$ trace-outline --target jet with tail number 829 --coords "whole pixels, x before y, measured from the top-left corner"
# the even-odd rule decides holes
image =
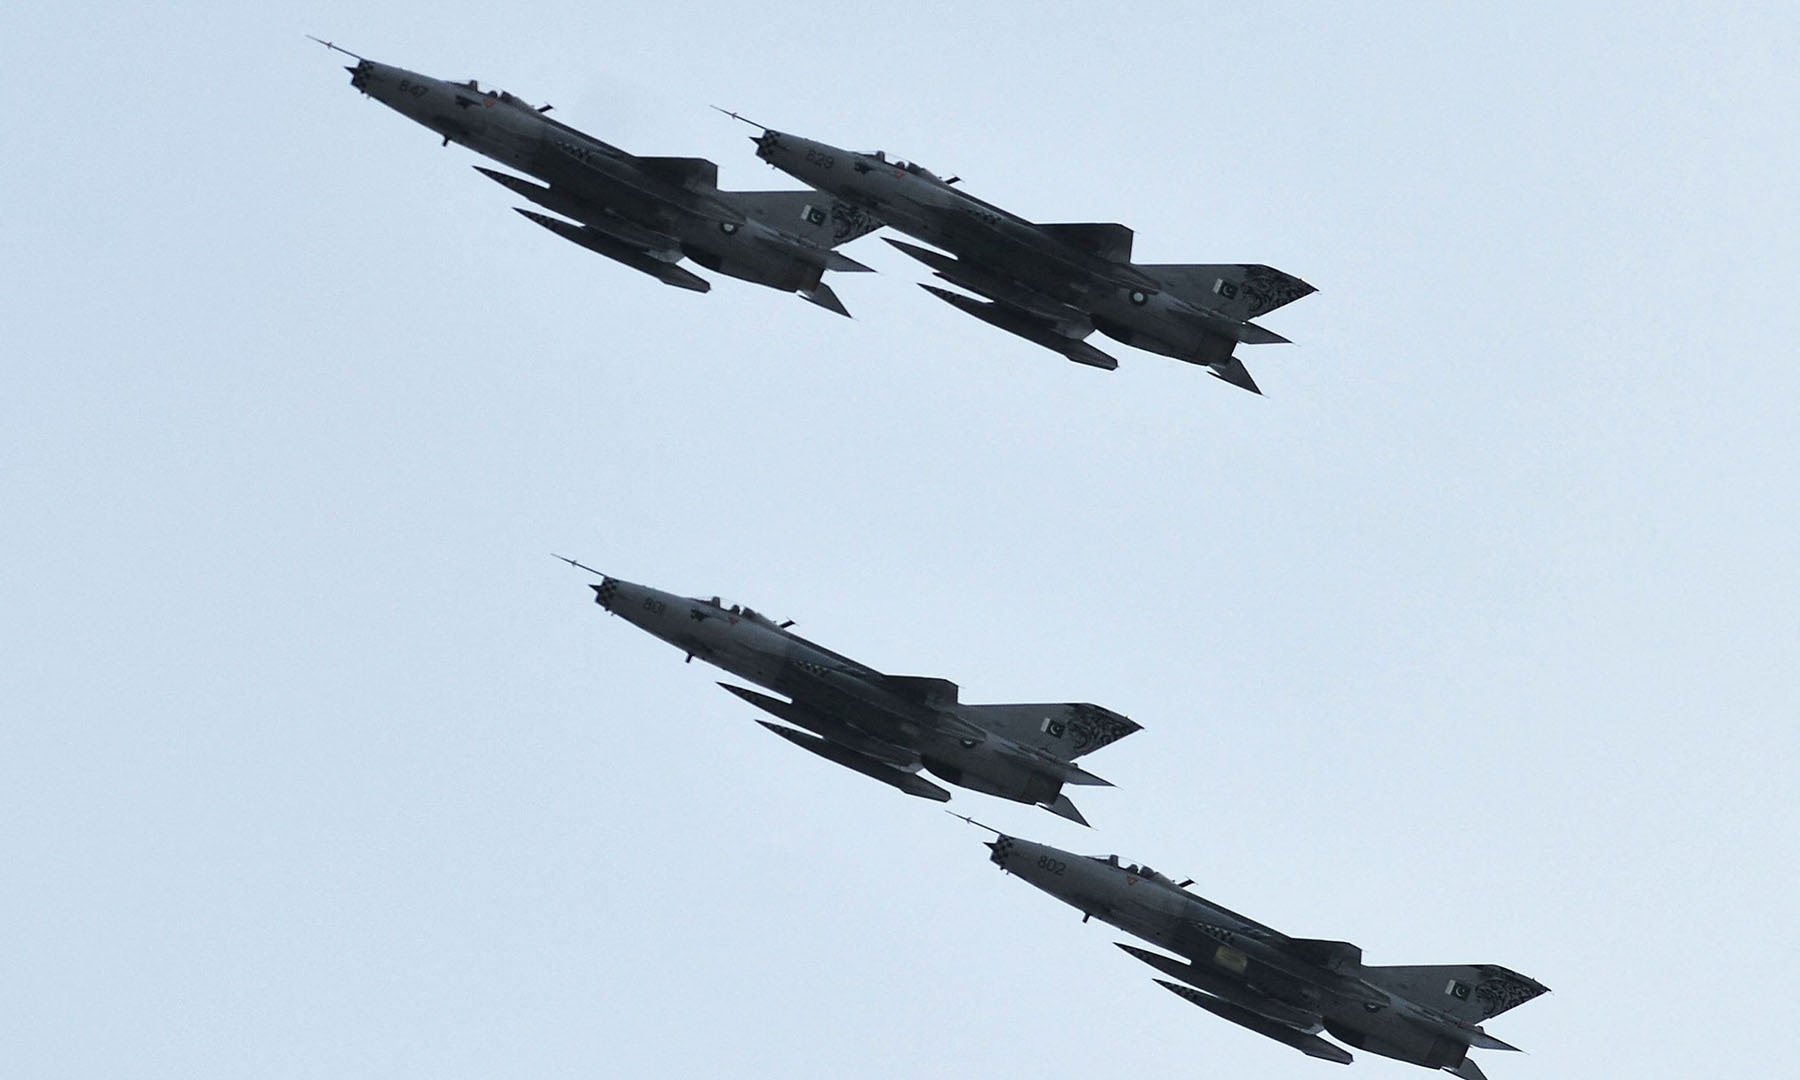
[[[1186,891],[1191,881],[1176,883],[1146,866],[1122,864],[1117,856],[1084,856],[1003,834],[988,845],[993,863],[1083,912],[1176,954],[1171,956],[1120,943],[1120,949],[1178,981],[1156,980],[1183,999],[1219,1017],[1320,1059],[1349,1064],[1352,1054],[1318,1034],[1323,1031],[1355,1049],[1449,1072],[1465,1080],[1483,1080],[1483,1073],[1467,1053],[1471,1049],[1515,1050],[1483,1030],[1480,1023],[1548,991],[1534,980],[1498,965],[1365,966],[1360,948],[1347,942],[1289,937]]]
[[[957,684],[939,678],[887,675],[793,634],[790,621],[778,623],[745,607],[678,595],[600,574],[572,559],[557,557],[602,578],[593,588],[598,605],[684,652],[785,697],[781,698],[725,682],[723,689],[794,727],[760,721],[770,731],[819,756],[918,797],[947,802],[951,793],[921,775],[922,771],[954,785],[1017,802],[1036,805],[1083,825],[1088,824],[1062,789],[1066,785],[1111,785],[1074,764],[1075,759],[1139,730],[1141,725],[1108,709],[1084,703],[970,705],[959,702]]]
[[[967,313],[1081,363],[1110,371],[1119,361],[1085,341],[1094,330],[1125,344],[1202,366],[1221,379],[1252,392],[1261,392],[1234,350],[1238,344],[1286,343],[1287,339],[1250,320],[1316,291],[1303,280],[1261,264],[1133,264],[1133,230],[1117,223],[1035,223],[978,198],[915,163],[889,159],[885,152],[861,153],[765,128],[754,140],[759,158],[805,183],[873,215],[902,232],[943,249],[951,255],[890,239],[888,243],[926,264],[940,278],[986,301],[925,284],[926,290]]]
[[[678,288],[707,293],[711,282],[679,265],[684,257],[709,270],[798,295],[833,312],[849,314],[822,276],[827,270],[865,272],[870,268],[835,251],[834,247],[881,227],[868,214],[814,191],[723,191],[717,187],[717,164],[700,158],[634,156],[547,116],[550,106],[534,107],[504,91],[481,88],[476,81],[450,82],[369,60],[327,42],[320,42],[359,61],[348,69],[352,86],[442,136],[445,146],[453,141],[546,182],[543,186],[518,176],[476,166],[482,174],[560,217],[522,209],[517,212],[557,235]]]

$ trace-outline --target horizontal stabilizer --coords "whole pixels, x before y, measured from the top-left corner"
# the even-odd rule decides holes
[[[1053,327],[1007,305],[982,301],[933,286],[921,284],[921,288],[963,311],[993,325],[1054,351],[1077,363],[1106,370],[1115,370],[1118,366],[1117,360],[1082,340],[1058,334]]]
[[[1289,339],[1257,324],[1245,322],[1233,328],[1237,341],[1246,344],[1291,344]]]
[[[831,251],[826,254],[824,261],[825,270],[840,272],[863,273],[873,273],[874,269],[837,251]]]
[[[1074,764],[1057,759],[1047,753],[1040,752],[1034,764],[1040,770],[1046,772],[1055,777],[1062,783],[1080,786],[1113,787],[1111,782]]]
[[[1158,984],[1193,1004],[1221,1018],[1299,1050],[1308,1056],[1344,1064],[1352,1063],[1354,1055],[1318,1035],[1308,1033],[1265,1017],[1249,1009],[1176,983],[1158,979]]]
[[[709,159],[684,157],[639,157],[634,162],[645,172],[659,179],[694,192],[703,192],[717,190],[717,164]]]
[[[1085,818],[1066,795],[1059,793],[1053,801],[1041,804],[1044,808],[1052,813],[1081,825],[1091,827]]]
[[[1473,1058],[1465,1057],[1464,1061],[1457,1068],[1444,1070],[1464,1080],[1488,1080]]]
[[[802,289],[797,292],[802,298],[816,305],[849,318],[850,314],[830,286],[822,281],[809,289]]]
[[[1231,384],[1261,396],[1261,391],[1239,358],[1233,356],[1226,360],[1209,364],[1208,369],[1211,374]]]
[[[1134,233],[1129,227],[1115,223],[1047,223],[1036,226],[1043,232],[1072,247],[1112,262],[1130,262]]]
[[[650,251],[632,246],[607,236],[595,229],[554,218],[531,211],[515,208],[519,214],[552,232],[597,253],[654,277],[668,285],[703,293],[710,290],[710,282],[668,260],[659,257]]]
[[[830,761],[844,766],[914,796],[941,802],[948,802],[952,796],[947,790],[914,773],[905,771],[860,754],[816,736],[768,722],[758,720],[759,724],[794,744]]]
[[[1270,267],[1258,264],[1151,264],[1138,267],[1146,274],[1162,283],[1165,289],[1188,303],[1241,320],[1255,318],[1313,293],[1317,289],[1302,280]]]
[[[1519,1048],[1478,1029],[1463,1032],[1472,1048],[1501,1051],[1522,1052]]]

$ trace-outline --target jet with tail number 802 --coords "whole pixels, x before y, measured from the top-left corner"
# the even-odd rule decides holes
[[[1193,894],[1148,866],[1122,864],[1117,857],[1084,856],[999,833],[989,846],[993,863],[1083,912],[1176,954],[1182,959],[1120,943],[1123,950],[1176,980],[1158,983],[1208,1012],[1320,1059],[1349,1064],[1352,1054],[1318,1034],[1323,1030],[1345,1044],[1375,1054],[1449,1072],[1466,1080],[1483,1080],[1483,1073],[1467,1053],[1470,1049],[1516,1050],[1483,1030],[1480,1023],[1548,991],[1534,980],[1497,965],[1365,966],[1360,949],[1349,942],[1291,938]]]
[[[679,265],[684,257],[710,270],[800,296],[839,314],[849,314],[822,276],[827,270],[865,272],[870,268],[835,251],[834,247],[881,227],[868,214],[814,191],[720,191],[716,164],[704,158],[636,157],[545,115],[551,106],[534,107],[504,91],[481,88],[476,81],[450,82],[369,60],[329,43],[320,42],[359,61],[348,69],[352,86],[451,141],[545,181],[547,186],[478,165],[479,172],[560,217],[522,209],[517,212],[553,233],[675,287],[706,293],[711,282]]]
[[[783,696],[786,700],[737,685],[721,683],[722,688],[794,727],[760,721],[766,728],[798,746],[914,796],[946,802],[951,793],[921,775],[922,771],[954,785],[1021,803],[1035,804],[1079,824],[1088,824],[1062,789],[1066,785],[1111,785],[1074,764],[1075,759],[1141,729],[1137,723],[1108,709],[1084,703],[970,705],[959,702],[957,684],[938,678],[887,675],[809,641],[751,609],[711,599],[684,597],[601,574],[593,588],[598,605],[686,653]],[[576,567],[598,573],[575,561],[559,556]]]
[[[870,213],[900,231],[945,250],[951,255],[890,239],[888,243],[930,267],[938,277],[986,301],[925,284],[926,290],[969,314],[1086,365],[1115,370],[1119,361],[1083,340],[1096,330],[1122,343],[1205,367],[1224,381],[1259,394],[1260,390],[1234,351],[1238,344],[1286,343],[1287,339],[1250,320],[1316,291],[1298,278],[1260,264],[1133,264],[1133,230],[1119,223],[1035,223],[980,199],[917,164],[888,158],[884,152],[858,153],[766,128],[755,139],[758,157],[812,187]]]

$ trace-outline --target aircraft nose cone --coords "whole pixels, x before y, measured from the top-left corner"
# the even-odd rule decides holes
[[[1001,836],[995,840],[985,844],[991,851],[990,861],[1004,868],[1013,846],[1011,837]]]

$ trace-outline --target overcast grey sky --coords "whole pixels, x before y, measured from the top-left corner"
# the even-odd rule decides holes
[[[976,830],[768,736],[706,669],[604,614],[558,550],[631,580],[749,603],[884,671],[952,678],[969,701],[1094,700],[1145,727],[1087,762],[1118,785],[1081,801],[1095,829],[959,790],[951,807],[1032,839],[1149,862],[1287,933],[1357,941],[1371,963],[1501,962],[1555,990],[1491,1026],[1530,1055],[1477,1054],[1493,1080],[1782,1075],[1796,1059],[1784,977],[1796,962],[1800,451],[1796,446],[1800,15],[1790,6],[1411,5],[999,4],[387,4],[10,5],[0,21],[8,83],[0,240],[0,612],[0,1072],[23,1077],[940,1076],[1326,1075],[1335,1069],[1212,1018],[1159,989],[1104,928],[989,866]],[[728,278],[704,296],[669,289],[523,223],[469,154],[358,94],[309,32],[418,71],[506,87],[628,151],[713,157],[725,187],[791,187],[709,103],[824,141],[917,159],[1034,220],[1126,222],[1144,262],[1268,262],[1321,290],[1266,321],[1298,344],[1243,350],[1266,398],[1123,346],[1118,372],[1087,370],[966,317],[915,288],[926,272],[872,237],[847,249],[882,272],[835,279],[854,321]],[[1359,1053],[1358,1076],[1424,1076],[1412,1067]]]

